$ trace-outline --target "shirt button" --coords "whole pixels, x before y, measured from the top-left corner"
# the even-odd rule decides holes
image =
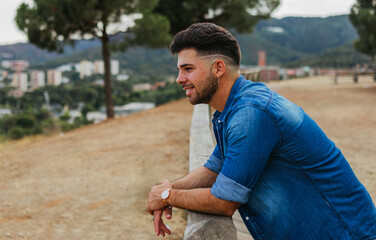
[[[219,120],[216,121],[219,123],[221,123],[221,121]]]
[[[248,222],[249,218],[247,215],[245,218]]]

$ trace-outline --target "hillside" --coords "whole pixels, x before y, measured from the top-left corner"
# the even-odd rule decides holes
[[[147,196],[151,186],[166,178],[172,180],[186,174],[188,170],[189,131],[192,111],[192,106],[184,99],[144,112],[86,127],[67,133],[63,136],[41,137],[0,144],[0,190],[0,239],[48,239],[53,240],[80,239],[101,240],[105,239],[128,240],[138,239],[147,240],[155,239],[152,217],[147,213],[146,204]],[[181,239],[186,225],[185,211],[174,209],[173,218],[168,223],[174,233],[167,239]]]
[[[361,62],[368,62],[368,58],[354,50],[351,44],[357,37],[357,33],[348,18],[348,14],[324,18],[312,17],[311,18],[295,17],[288,17],[280,19],[273,18],[259,21],[252,34],[240,34],[234,33],[239,40],[242,51],[243,58],[242,63],[248,65],[253,65],[257,64],[257,52],[260,50],[267,50],[267,63],[273,65],[303,65],[310,62],[305,60],[307,58],[314,58],[319,62],[324,52],[329,51],[347,46],[347,52],[337,51],[337,59],[346,58],[350,52],[351,55],[356,55],[356,60],[347,58],[344,64],[336,62],[331,58],[325,62],[330,66],[346,67]],[[83,59],[93,60],[101,58],[101,53],[99,41],[82,40],[77,42],[75,50],[67,46],[65,53],[61,55],[54,53],[48,53],[29,44],[21,44],[0,46],[0,61],[11,56],[15,59],[22,58],[31,62],[32,67],[43,68],[50,68],[71,62],[77,62]],[[175,73],[175,61],[166,48],[153,50],[141,47],[133,47],[124,52],[113,52],[112,57],[120,60],[120,67],[136,74],[145,76],[158,75],[169,75]],[[116,38],[122,38],[120,33]]]

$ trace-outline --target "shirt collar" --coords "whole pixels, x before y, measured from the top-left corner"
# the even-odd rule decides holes
[[[221,121],[223,121],[223,120],[226,115],[229,108],[230,108],[234,101],[234,99],[236,95],[240,89],[244,84],[247,80],[241,75],[237,79],[232,87],[230,94],[226,102],[225,108],[224,109],[222,113],[218,111],[218,110],[214,112],[213,117],[213,119],[217,119]]]

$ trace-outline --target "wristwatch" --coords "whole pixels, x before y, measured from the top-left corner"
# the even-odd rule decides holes
[[[165,190],[161,193],[161,197],[164,202],[167,202],[168,197],[169,199],[170,193],[170,192],[172,188],[171,187]]]

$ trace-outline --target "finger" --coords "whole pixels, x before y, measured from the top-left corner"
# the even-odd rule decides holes
[[[153,216],[154,214],[154,223],[155,231],[157,234],[158,237],[160,233],[160,221],[162,221],[161,218],[162,214],[162,210],[156,210],[158,211],[154,211]]]
[[[162,220],[161,219],[160,225],[160,229],[161,229],[163,233],[167,233],[169,236],[171,233],[171,232],[168,227],[164,224]]]
[[[166,219],[171,219],[172,217],[172,208],[173,207],[170,206],[166,207],[165,211],[165,215],[164,215]]]

